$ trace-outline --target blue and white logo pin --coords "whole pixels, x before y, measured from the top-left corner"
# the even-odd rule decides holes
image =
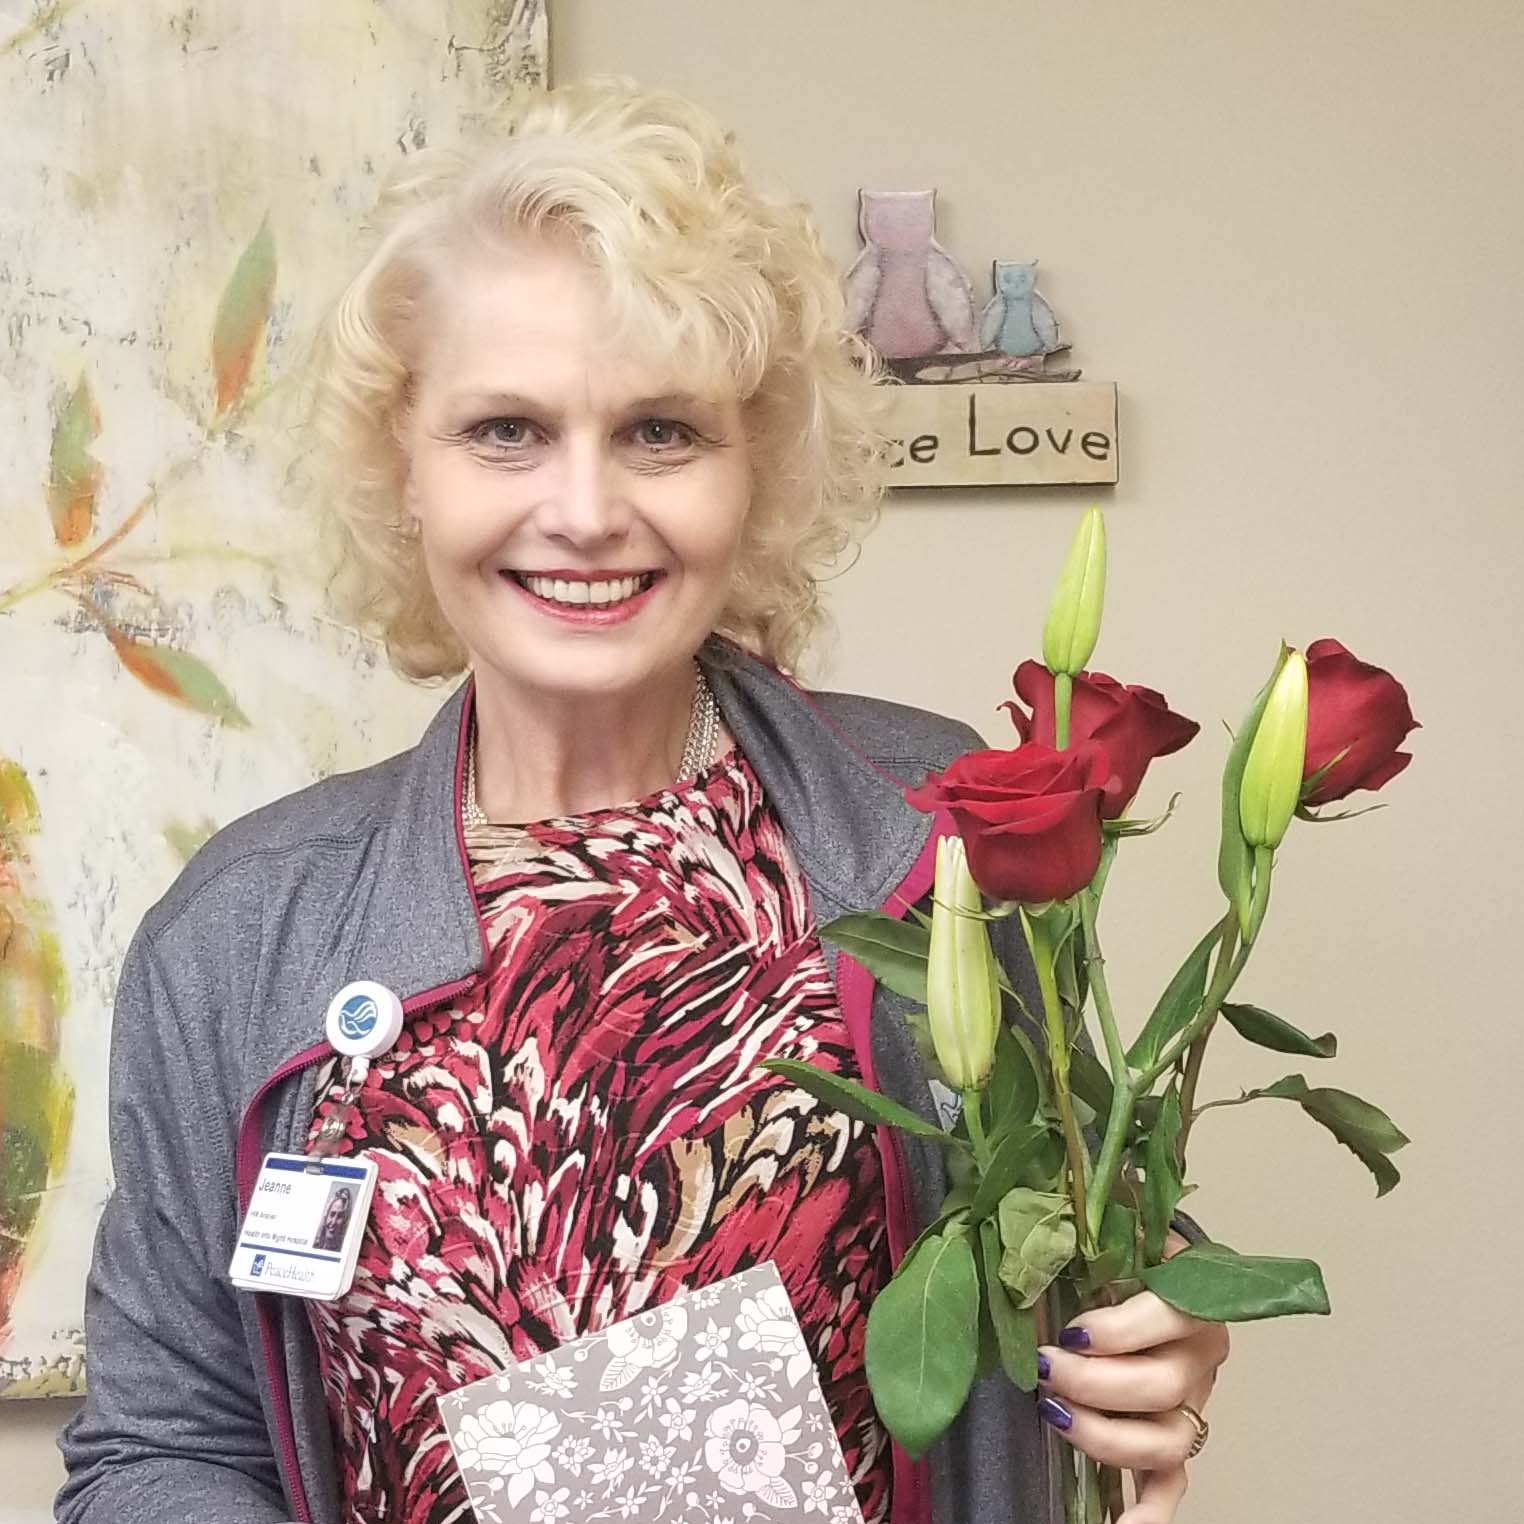
[[[328,1007],[326,1021],[326,1035],[333,1049],[346,1057],[373,1059],[388,1051],[395,1043],[402,1029],[403,1013],[401,1002],[393,991],[373,981],[361,980],[346,985],[335,994]]]

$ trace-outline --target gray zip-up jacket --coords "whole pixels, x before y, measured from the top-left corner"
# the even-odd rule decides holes
[[[302,1151],[309,1131],[327,1000],[345,982],[368,977],[396,989],[409,1013],[446,1001],[471,986],[485,954],[456,820],[468,688],[461,688],[414,749],[364,771],[331,778],[234,823],[207,844],[141,924],[122,969],[112,1037],[110,1131],[116,1186],[101,1223],[87,1293],[88,1401],[60,1438],[69,1473],[56,1512],[68,1524],[336,1524],[339,1515],[332,1445],[313,1336],[302,1301],[233,1290],[226,1277],[241,1213],[266,1150]],[[981,742],[965,725],[864,697],[808,693],[735,648],[712,641],[703,658],[727,725],[757,772],[807,880],[817,921],[869,907],[900,913],[931,888],[934,821],[906,805],[895,779],[915,782]],[[1054,1516],[1034,1402],[997,1377],[979,1384],[957,1425],[919,1466],[896,1454],[893,1524],[1048,1524]],[[874,1084],[930,1120],[937,1114],[906,1018],[908,1005],[828,948],[844,1016]],[[912,1138],[881,1133],[892,1249],[897,1253],[935,1215],[945,1187],[939,1150]],[[1000,955],[1032,1008],[1037,997],[1019,931],[1005,924]]]

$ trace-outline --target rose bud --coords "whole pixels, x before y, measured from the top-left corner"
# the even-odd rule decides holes
[[[1106,540],[1101,510],[1092,507],[1083,517],[1073,539],[1045,620],[1043,636],[1044,661],[1051,673],[1077,674],[1084,668],[1094,650],[1100,629],[1106,572]]]
[[[1379,789],[1407,766],[1412,756],[1397,749],[1418,723],[1412,716],[1405,688],[1387,671],[1359,660],[1336,640],[1324,638],[1307,647],[1309,705],[1305,779],[1316,780],[1303,794],[1303,804],[1320,805],[1341,799],[1357,789]]]
[[[1299,801],[1305,759],[1308,722],[1308,667],[1303,654],[1290,650],[1273,685],[1248,752],[1240,788],[1240,820],[1245,841],[1252,847],[1277,848],[1285,834]]]
[[[931,774],[920,787],[905,791],[909,804],[930,813],[946,810],[965,842],[970,870],[983,892],[995,900],[1033,904],[1067,898],[1089,885],[1098,867],[1102,844],[1100,807],[1110,766],[1100,745],[1087,741],[1061,752],[1033,742],[1012,750],[976,751],[958,758],[941,774]]]
[[[1137,792],[1150,762],[1183,748],[1200,731],[1198,723],[1171,711],[1163,695],[1147,687],[1121,684],[1103,672],[1079,672],[1073,680],[1070,721],[1070,743],[1092,740],[1103,748],[1110,768],[1105,784],[1101,818],[1109,820],[1120,818]],[[1055,742],[1054,676],[1039,662],[1025,661],[1017,668],[1013,681],[1018,696],[1030,707],[1030,715],[1010,700],[1004,705],[1025,744],[1034,741],[1050,747]]]
[[[957,837],[943,837],[938,842],[927,982],[929,1029],[935,1055],[949,1085],[961,1091],[984,1088],[993,1065],[1000,1015],[1000,994],[985,922],[977,917],[983,912],[983,899],[968,867],[964,843]]]

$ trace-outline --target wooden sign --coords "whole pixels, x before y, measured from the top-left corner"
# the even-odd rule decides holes
[[[890,386],[892,428],[898,446],[891,457],[890,485],[894,488],[1009,485],[1114,484],[1118,479],[1117,391],[1114,382],[981,382]]]

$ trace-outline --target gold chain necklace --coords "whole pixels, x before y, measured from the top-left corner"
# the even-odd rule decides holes
[[[719,733],[719,709],[712,691],[701,669],[696,666],[696,680],[687,733],[680,766],[679,781],[694,777],[707,766],[713,757]],[[473,718],[468,734],[461,807],[463,823],[469,829],[490,824],[477,799],[476,774],[476,726]]]

